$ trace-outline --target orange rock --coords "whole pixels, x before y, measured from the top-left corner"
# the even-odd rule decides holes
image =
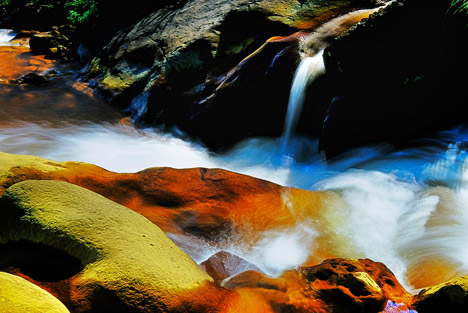
[[[388,300],[398,303],[402,303],[408,307],[411,303],[412,297],[397,281],[389,269],[385,265],[368,260],[342,259],[330,259],[319,265],[313,266],[301,267],[296,270],[287,271],[277,278],[273,278],[253,271],[247,271],[223,281],[223,286],[239,293],[238,306],[253,300],[257,306],[265,306],[264,312],[379,312],[383,310]]]
[[[152,168],[133,174],[121,174],[111,172],[90,164],[75,162],[56,162],[44,159],[24,156],[25,161],[20,160],[20,156],[0,153],[0,158],[9,173],[4,177],[0,176],[0,195],[7,188],[17,182],[34,179],[49,179],[65,181],[81,186],[102,195],[143,215],[167,232],[182,234],[188,233],[210,240],[217,238],[219,234],[228,234],[234,229],[248,229],[250,234],[278,227],[295,225],[298,219],[305,216],[312,218],[320,216],[320,207],[333,196],[328,192],[314,192],[285,187],[260,179],[219,169],[194,168],[190,169]],[[37,166],[42,162],[52,168],[45,170]],[[11,166],[5,166],[7,157],[11,159]]]

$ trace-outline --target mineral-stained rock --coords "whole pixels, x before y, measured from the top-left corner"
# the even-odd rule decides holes
[[[71,277],[58,277],[62,281],[68,279],[68,297],[60,300],[77,312],[117,311],[136,312],[169,311],[189,300],[181,300],[195,290],[205,288],[212,282],[211,278],[169,239],[158,227],[142,216],[124,207],[88,190],[68,183],[56,181],[28,181],[15,184],[7,189],[0,199],[0,244],[7,252],[2,253],[3,262],[8,263],[8,251],[16,252],[16,259],[20,259],[22,249],[26,254],[29,248],[45,246],[59,251],[69,258],[79,260],[83,268],[76,273],[70,273]],[[48,276],[47,273],[36,273],[30,273],[36,281]],[[18,266],[21,272],[21,267],[28,264],[26,259]]]
[[[385,265],[368,260],[342,259],[332,259],[324,261],[321,265],[300,267],[296,270],[287,271],[277,278],[273,278],[253,271],[249,271],[239,274],[224,281],[222,286],[235,290],[240,293],[243,297],[257,299],[256,301],[270,307],[272,312],[379,312],[383,310],[388,300],[409,305],[412,299],[411,295],[399,284],[389,269]]]
[[[130,208],[143,215],[167,232],[179,234],[189,234],[208,240],[214,240],[235,230],[248,229],[252,240],[259,235],[255,232],[284,227],[292,226],[305,217],[312,218],[322,213],[319,209],[326,203],[331,207],[336,195],[325,192],[314,192],[285,187],[263,180],[225,170],[197,168],[188,169],[152,168],[133,174],[121,174],[110,172],[90,164],[74,162],[57,162],[36,157],[0,153],[0,193],[6,188],[17,182],[29,179],[52,179],[65,181],[82,186]]]
[[[4,272],[0,272],[0,312],[17,313],[22,313],[26,312],[33,313],[42,313],[46,312],[53,313],[65,313],[70,311],[56,298],[49,293],[35,285],[20,277],[10,274]]]
[[[468,276],[462,276],[432,287],[424,289],[414,298],[415,303],[414,306],[419,313],[451,312],[465,312],[468,308]]]
[[[217,283],[221,283],[221,281],[229,277],[249,270],[258,272],[262,272],[258,267],[251,263],[235,255],[225,251],[220,251],[209,258],[205,261],[200,264],[201,268],[205,270]]]

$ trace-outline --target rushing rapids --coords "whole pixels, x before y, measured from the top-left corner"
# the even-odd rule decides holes
[[[0,78],[1,113],[3,118],[0,124],[0,152],[35,155],[60,161],[74,160],[92,163],[115,172],[136,172],[149,167],[162,166],[181,168],[196,167],[221,168],[265,179],[282,185],[312,190],[332,191],[340,195],[340,200],[332,204],[328,210],[313,217],[301,214],[297,205],[290,202],[286,194],[283,199],[284,209],[293,212],[296,219],[290,226],[281,226],[255,235],[245,228],[230,238],[220,238],[216,244],[180,234],[169,234],[198,264],[220,250],[228,251],[250,262],[269,275],[278,276],[285,270],[299,266],[308,261],[318,263],[326,257],[366,258],[385,263],[405,286],[414,290],[439,283],[464,274],[468,271],[468,251],[465,246],[468,235],[468,161],[465,146],[468,141],[468,130],[460,128],[436,134],[431,138],[410,143],[407,148],[396,149],[384,144],[356,149],[326,163],[318,155],[316,141],[299,137],[293,131],[300,115],[304,91],[325,69],[322,56],[324,46],[310,56],[305,56],[299,67],[292,88],[283,138],[272,139],[256,138],[245,140],[223,154],[214,154],[198,144],[182,140],[176,128],[173,135],[150,129],[138,129],[118,112],[84,92],[78,85],[70,83],[69,67],[54,64],[48,60],[30,55],[24,47],[6,46],[12,36],[9,31],[1,31],[0,38],[2,60]],[[46,75],[52,71],[49,85],[38,87],[9,84],[11,80],[33,70]],[[353,23],[364,15],[369,16],[371,10],[352,16]],[[307,39],[308,47],[313,41],[312,36]],[[331,230],[322,225],[333,226]]]

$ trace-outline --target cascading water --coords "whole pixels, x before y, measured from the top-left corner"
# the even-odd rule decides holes
[[[283,139],[282,154],[286,156],[293,156],[295,148],[292,144],[294,133],[301,115],[306,95],[307,89],[317,78],[324,74],[326,70],[323,58],[323,54],[326,47],[328,47],[332,39],[341,35],[354,25],[371,14],[380,9],[378,8],[354,11],[335,18],[325,23],[309,34],[302,36],[299,45],[299,53],[302,59],[295,73],[290,93],[284,126]]]
[[[350,151],[338,160],[325,165],[314,152],[300,163],[293,160],[286,165],[283,161],[284,142],[280,139],[250,139],[240,143],[229,152],[222,155],[215,155],[202,147],[154,130],[144,129],[137,130],[131,125],[121,121],[122,116],[98,100],[80,93],[68,85],[55,83],[43,87],[4,85],[0,89],[0,151],[12,153],[30,154],[62,161],[72,160],[89,162],[117,172],[135,172],[152,166],[189,167],[218,167],[258,177],[284,185],[306,189],[332,191],[342,199],[335,211],[323,212],[322,218],[312,219],[298,214],[296,224],[288,228],[271,229],[257,236],[258,241],[246,243],[251,233],[238,233],[237,237],[220,239],[216,246],[197,238],[174,238],[198,263],[221,249],[230,251],[254,263],[267,273],[275,275],[286,269],[300,265],[322,245],[323,250],[332,251],[335,257],[368,257],[386,264],[395,272],[399,280],[417,288],[468,272],[468,250],[465,244],[468,239],[468,185],[467,154],[462,147],[468,142],[468,129],[459,129],[443,132],[424,145],[415,143],[416,148],[396,151],[385,145],[366,147]],[[312,64],[321,69],[321,52],[302,64],[305,73],[301,79],[301,87],[309,84],[314,72]],[[301,144],[315,151],[317,142],[301,138]],[[292,209],[285,195],[284,202],[285,210]],[[319,236],[327,237],[328,242],[317,242]],[[292,112],[291,125],[298,121]],[[427,271],[429,280],[419,273]],[[285,258],[285,248],[291,257]],[[298,92],[299,100],[304,92]],[[291,126],[290,137],[295,128]]]
[[[7,46],[11,45],[11,42],[10,42],[14,37],[17,34],[14,31],[5,29],[0,29],[0,46]]]
[[[305,57],[300,63],[295,73],[290,93],[288,107],[286,115],[284,132],[282,136],[283,140],[283,154],[288,154],[288,150],[290,150],[291,137],[296,129],[302,110],[305,98],[307,88],[314,82],[314,80],[325,73],[325,65],[323,59],[323,54],[324,50],[322,50],[316,54],[317,55]]]

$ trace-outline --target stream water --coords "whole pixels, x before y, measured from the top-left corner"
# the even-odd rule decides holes
[[[55,65],[41,57],[33,56],[23,46],[13,47],[9,41],[13,35],[6,31],[0,31],[0,115],[0,152],[35,155],[60,161],[74,160],[92,163],[115,172],[135,172],[149,167],[164,166],[179,168],[198,167],[221,168],[265,179],[283,185],[312,190],[330,190],[338,192],[344,200],[344,213],[337,221],[337,231],[354,247],[353,252],[344,251],[337,257],[366,257],[385,263],[408,288],[416,288],[468,273],[468,155],[465,148],[468,143],[468,129],[458,128],[438,133],[431,137],[412,142],[407,148],[397,150],[387,144],[374,145],[353,150],[332,161],[326,162],[318,155],[316,141],[296,136],[291,130],[287,136],[288,144],[284,144],[283,138],[252,138],[241,142],[222,155],[214,154],[202,146],[154,129],[137,129],[117,111],[90,95],[85,86],[77,84],[73,79],[74,67]],[[243,250],[241,242],[227,243],[223,248],[244,257],[272,275],[301,264],[310,252],[303,249],[304,242],[313,242],[317,235],[316,225],[321,221],[302,220],[294,227],[264,234],[264,240],[259,241],[257,249]],[[50,84],[43,86],[14,85],[10,81],[33,70],[43,73],[50,78]],[[220,248],[201,246],[205,243],[193,242],[192,249],[203,250],[202,254],[185,249],[198,263]],[[435,278],[428,281],[424,276],[431,275]]]

